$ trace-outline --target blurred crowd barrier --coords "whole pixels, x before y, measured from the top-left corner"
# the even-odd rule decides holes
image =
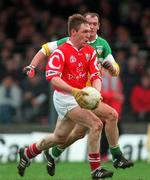
[[[46,135],[47,135],[47,133],[35,132],[27,134],[0,134],[0,163],[13,162],[14,162],[18,161],[18,157],[17,153],[20,146],[25,146],[34,142],[38,139]],[[147,138],[145,134],[123,134],[125,135],[121,135],[119,139],[119,143],[124,154],[127,159],[130,159],[134,161],[147,161],[149,157],[149,151],[146,147],[146,144]],[[87,136],[82,139],[76,142],[64,151],[59,160],[62,161],[87,161]],[[37,162],[41,162],[45,161],[44,154],[41,154],[35,158],[34,161]],[[111,154],[109,154],[109,160],[111,160]],[[83,147],[81,148],[78,147]]]

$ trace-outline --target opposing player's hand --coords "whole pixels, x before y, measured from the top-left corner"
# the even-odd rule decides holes
[[[107,61],[105,61],[102,65],[103,68],[108,69],[106,70],[112,69],[112,63],[111,63]]]
[[[112,63],[112,67],[113,66],[111,70],[109,72],[112,76],[116,76],[115,77],[119,75],[120,71],[120,68],[118,64],[116,63]]]
[[[30,66],[27,66],[23,68],[23,72],[27,74],[29,78],[33,78],[35,75],[35,67],[32,65],[28,65]]]
[[[102,66],[109,71],[109,73],[113,76],[118,76],[120,72],[120,69],[118,64],[114,62],[115,63],[112,63],[107,61],[103,63]]]
[[[88,93],[82,90],[75,88],[73,88],[72,93],[72,94],[75,98],[77,102],[81,108],[86,108],[87,104],[87,102],[85,100],[84,96],[88,95]]]

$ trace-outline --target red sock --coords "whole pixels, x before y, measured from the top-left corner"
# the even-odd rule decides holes
[[[89,155],[88,156],[90,165],[91,171],[93,171],[100,167],[100,153],[89,153]]]
[[[36,156],[41,153],[41,151],[37,149],[36,144],[33,144],[31,145],[25,149],[26,156],[30,159],[34,158]]]

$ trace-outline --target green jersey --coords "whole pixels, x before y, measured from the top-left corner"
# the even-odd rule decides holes
[[[90,42],[89,41],[89,45],[90,45],[96,50],[97,54],[97,56],[100,62],[102,63],[105,58],[109,55],[112,54],[111,49],[107,41],[102,38],[98,36],[97,36],[95,40]]]
[[[108,56],[110,57],[109,55],[113,54],[112,53],[111,49],[107,41],[104,39],[98,36],[95,37],[97,38],[93,41],[89,42],[89,46],[90,45],[96,50],[98,59],[100,63],[104,63],[103,62]],[[53,42],[49,42],[43,45],[42,48],[44,49],[45,53],[45,55],[49,56],[57,47],[65,42],[70,38],[68,37],[64,37],[66,38],[63,38],[59,40]],[[112,59],[112,56],[111,57]]]

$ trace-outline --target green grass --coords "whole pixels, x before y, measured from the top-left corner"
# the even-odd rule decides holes
[[[56,180],[89,180],[91,179],[89,173],[89,167],[88,163],[73,163],[67,162],[69,163],[63,163],[61,162],[57,164],[56,175],[52,177],[51,177],[47,174],[45,166],[47,164],[43,163],[32,163],[32,164],[29,168],[28,167],[26,172],[25,177],[20,177],[17,173],[16,164],[14,163],[0,164],[0,180],[51,180],[49,179]],[[103,166],[108,169],[114,171],[114,175],[112,179],[113,180],[150,180],[150,164],[149,164],[145,162],[136,162],[134,166],[134,167],[125,170],[119,169],[117,169],[117,170],[113,168],[112,163],[104,163]]]

